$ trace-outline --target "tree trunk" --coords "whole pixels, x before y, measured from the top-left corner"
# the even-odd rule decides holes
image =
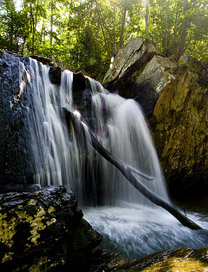
[[[30,3],[30,12],[32,24],[32,47],[31,50],[33,55],[34,53],[34,49],[35,45],[34,47],[35,43],[35,21],[33,13],[33,10],[32,3]]]
[[[145,22],[145,28],[146,40],[149,40],[149,4],[147,3],[146,7]]]
[[[168,48],[168,27],[169,13],[169,0],[168,0],[166,6],[166,10],[165,25],[165,50],[169,49]]]
[[[187,23],[186,17],[186,13],[188,9],[188,0],[184,0],[183,15],[184,19],[183,17],[182,26],[181,37],[178,49],[177,57],[180,58],[181,55],[183,55],[184,51],[186,37]]]
[[[134,187],[148,199],[155,204],[162,207],[163,208],[173,215],[180,223],[189,228],[197,230],[198,229],[202,229],[201,227],[191,220],[186,217],[171,204],[162,199],[155,194],[139,181],[135,174],[140,175],[144,175],[126,164],[124,162],[117,158],[105,149],[97,140],[93,133],[89,130],[89,131],[91,138],[91,142],[90,142],[96,151],[107,160],[115,166]],[[70,129],[70,124],[69,120],[72,122],[76,130],[76,125],[78,121],[79,124],[79,128],[82,128],[82,132],[84,133],[84,130],[83,123],[79,120],[69,111],[65,108],[63,108],[68,128]],[[80,134],[80,129],[79,131]]]
[[[124,8],[123,17],[121,29],[120,35],[119,46],[121,49],[123,42],[123,37],[124,33],[125,23],[126,18],[127,8],[126,7]]]
[[[53,39],[52,35],[53,29],[53,0],[51,2],[51,15],[50,30],[50,44],[52,47]]]

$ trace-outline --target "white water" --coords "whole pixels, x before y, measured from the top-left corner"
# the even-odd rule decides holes
[[[117,170],[93,151],[91,146],[84,139],[82,135],[73,130],[73,126],[69,134],[65,122],[62,106],[74,112],[77,106],[73,104],[72,85],[73,73],[66,71],[62,72],[62,78],[60,87],[51,84],[48,75],[48,67],[38,64],[35,60],[31,60],[30,67],[30,83],[31,107],[28,111],[28,120],[32,146],[31,147],[34,161],[32,162],[34,170],[34,181],[44,186],[59,184],[64,184],[69,186],[77,196],[78,200],[81,205],[95,205],[98,203],[116,205],[122,201],[134,203],[148,203],[122,176]],[[142,182],[153,191],[160,196],[168,200],[167,194],[157,156],[146,123],[139,107],[133,100],[125,100],[118,95],[108,94],[98,82],[88,78],[90,82],[92,91],[92,115],[94,119],[94,127],[92,128],[98,137],[99,141],[111,152],[116,156],[131,166],[156,179],[148,182],[145,178],[139,177]]]
[[[135,258],[139,258],[149,254],[167,249],[180,247],[199,248],[204,248],[208,247],[208,234],[202,230],[195,231],[182,226],[175,218],[166,211],[159,208],[153,208],[137,204],[129,206],[126,202],[126,207],[107,207],[86,209],[84,212],[85,218],[97,231],[103,235],[103,242],[101,246],[104,248],[110,248],[111,250],[131,259]],[[206,229],[208,229],[208,219],[207,215],[204,217],[198,213],[192,213],[194,212],[186,214],[189,218]]]
[[[86,143],[82,134],[78,134],[71,126],[70,134],[65,123],[62,106],[74,112],[77,105],[73,105],[72,82],[72,73],[68,71],[62,72],[62,79],[60,88],[51,84],[48,75],[48,67],[38,64],[35,60],[31,60],[29,73],[30,85],[28,92],[31,98],[31,105],[28,109],[28,116],[29,132],[31,139],[31,151],[33,155],[32,163],[34,176],[34,182],[44,186],[60,184],[69,186],[77,197],[79,205],[84,208],[86,218],[104,237],[104,244],[118,250],[129,257],[139,257],[161,249],[183,245],[201,247],[205,242],[193,236],[193,232],[182,227],[171,215],[147,201],[122,176],[117,170],[93,151],[91,145]],[[91,128],[96,134],[100,142],[113,154],[131,166],[153,177],[155,181],[148,181],[144,178],[137,177],[148,187],[159,196],[169,201],[159,163],[146,122],[138,105],[133,100],[126,100],[117,95],[108,94],[99,83],[89,79],[92,90],[92,116],[94,123]],[[96,204],[109,205],[91,209],[86,207],[98,205]]]
[[[99,140],[105,147],[108,150],[118,158],[124,161],[125,163],[149,176],[154,177],[154,180],[149,181],[142,177],[138,176],[138,179],[159,196],[168,201],[168,198],[159,162],[146,122],[139,106],[134,100],[127,100],[117,95],[101,93],[93,96],[93,100],[96,122],[97,125],[95,129],[97,135],[100,135]],[[119,204],[116,202],[124,201],[131,203],[143,203],[150,205],[151,203],[146,200],[136,189],[131,186],[121,174],[106,161],[102,159],[102,180],[101,184],[105,185],[104,190],[104,194],[105,204]]]

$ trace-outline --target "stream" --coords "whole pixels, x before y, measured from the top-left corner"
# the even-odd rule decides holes
[[[124,203],[123,207],[111,207],[89,208],[84,210],[85,218],[92,226],[96,230],[103,235],[103,240],[101,247],[110,250],[130,259],[139,258],[150,254],[156,252],[172,248],[183,247],[188,247],[194,249],[208,247],[208,232],[201,230],[191,230],[183,226],[171,215],[166,211],[161,208],[157,207],[154,208],[136,204],[136,205]],[[208,208],[206,204],[208,199],[208,197],[198,197],[194,199],[175,202],[175,205],[191,219],[206,229],[208,229]]]

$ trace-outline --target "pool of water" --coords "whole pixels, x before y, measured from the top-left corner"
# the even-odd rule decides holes
[[[101,246],[117,253],[130,259],[142,257],[155,252],[171,248],[181,247],[200,248],[208,247],[208,231],[200,230],[191,230],[188,228],[183,226],[170,214],[165,210],[159,207],[148,207],[140,205],[132,205],[126,204],[121,207],[111,207],[89,208],[84,211],[85,218],[92,226],[96,230],[103,235],[103,241]],[[208,210],[205,204],[206,209],[198,208],[197,205],[192,204],[193,210],[188,202],[185,203],[180,203],[180,210],[186,214],[186,216],[204,228],[208,230]]]

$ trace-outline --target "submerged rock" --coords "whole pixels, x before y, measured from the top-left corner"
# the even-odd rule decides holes
[[[92,249],[96,247],[101,241],[101,235],[96,232],[82,217],[83,215],[81,210],[77,208],[77,203],[73,194],[62,186],[56,186],[43,189],[34,193],[11,193],[0,195],[0,257],[1,261],[0,268],[1,271],[62,271],[67,268],[70,271],[85,271],[88,264],[88,259],[91,253]]]

